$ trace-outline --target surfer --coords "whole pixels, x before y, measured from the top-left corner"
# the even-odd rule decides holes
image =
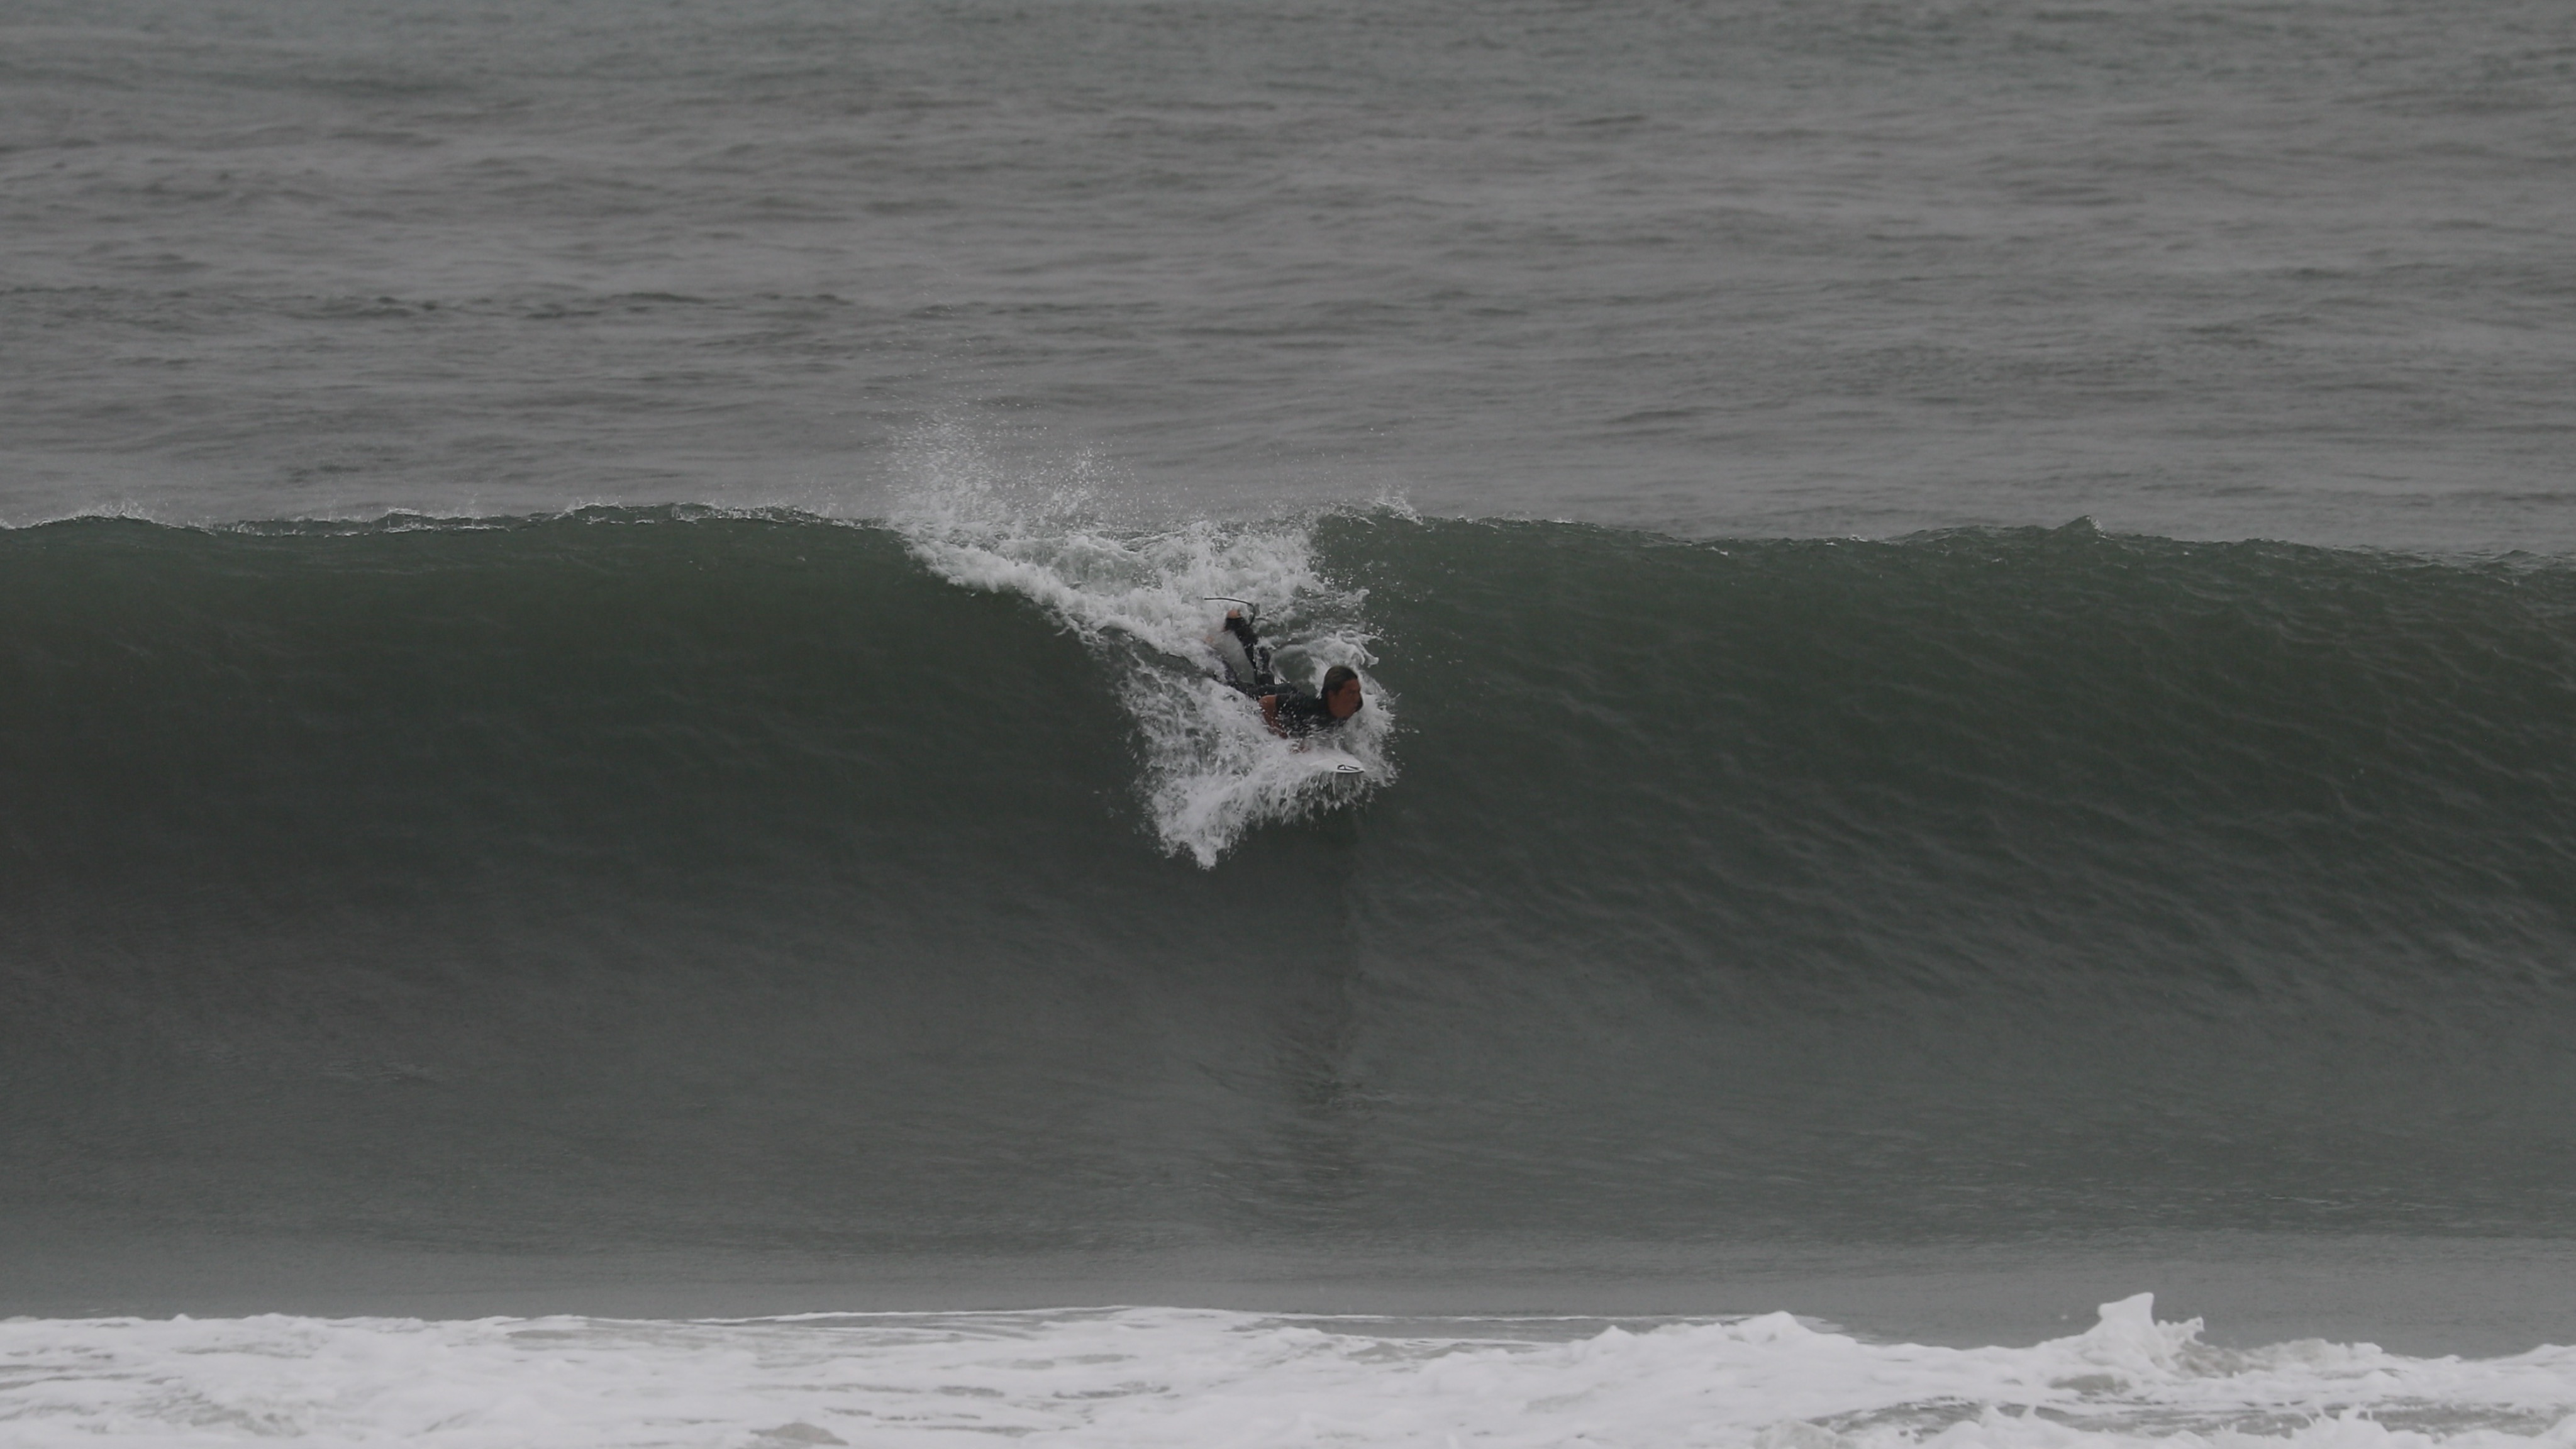
[[[1337,665],[1326,671],[1320,697],[1309,697],[1289,687],[1258,697],[1264,720],[1273,733],[1285,737],[1301,737],[1345,723],[1361,709],[1366,701],[1356,671],[1347,665]]]
[[[1270,667],[1273,652],[1261,643],[1240,609],[1229,609],[1222,628],[1240,648],[1245,669],[1240,671],[1229,656],[1225,667],[1230,681],[1258,702],[1266,726],[1277,736],[1301,738],[1345,723],[1364,707],[1365,697],[1356,670],[1346,665],[1335,665],[1325,673],[1320,696],[1310,697],[1279,681]]]

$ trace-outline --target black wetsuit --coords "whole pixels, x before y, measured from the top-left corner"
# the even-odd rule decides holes
[[[1346,722],[1332,716],[1322,698],[1305,695],[1289,687],[1280,687],[1274,692],[1277,700],[1276,718],[1278,727],[1291,736],[1302,737],[1319,730],[1337,727]]]

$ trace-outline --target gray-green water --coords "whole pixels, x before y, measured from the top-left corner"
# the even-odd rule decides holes
[[[2552,0],[2049,3],[1191,3],[317,4],[20,3],[0,14],[0,330],[0,518],[20,522],[111,504],[179,520],[721,501],[873,514],[922,418],[962,419],[1049,467],[1088,457],[1125,491],[1194,516],[1247,517],[1399,489],[1432,513],[1576,518],[1697,533],[1871,533],[2093,517],[2118,531],[2418,546],[2568,548],[2566,339],[2576,315],[2576,15]]]

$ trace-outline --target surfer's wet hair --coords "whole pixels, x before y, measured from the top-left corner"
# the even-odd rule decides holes
[[[1329,669],[1322,679],[1321,693],[1324,698],[1329,699],[1346,684],[1356,681],[1358,677],[1355,669],[1346,665],[1336,665]]]

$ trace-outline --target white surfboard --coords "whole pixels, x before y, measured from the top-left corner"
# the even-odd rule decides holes
[[[1299,756],[1314,773],[1328,773],[1338,776],[1356,776],[1368,773],[1368,765],[1342,749],[1324,746],[1308,746],[1298,751]]]

